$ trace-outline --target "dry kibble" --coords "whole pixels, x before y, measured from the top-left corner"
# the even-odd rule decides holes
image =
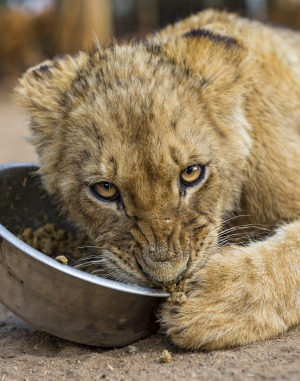
[[[56,257],[55,256],[55,260],[63,264],[68,264],[68,259],[63,255],[61,255]]]
[[[171,294],[177,292],[177,293],[186,291],[185,290],[186,284],[186,280],[182,279],[176,284],[170,284],[162,287],[163,291],[166,291],[170,293]]]
[[[25,228],[22,234],[23,234],[24,238],[30,239],[31,237],[32,239],[33,231],[32,229],[28,227],[29,228]]]
[[[170,363],[172,361],[172,357],[169,351],[165,349],[164,351],[163,349],[161,356],[159,358],[159,362],[164,363]]]
[[[68,264],[68,258],[71,262],[83,256],[84,252],[80,247],[87,245],[87,237],[76,238],[70,233],[50,223],[46,223],[45,225],[35,230],[31,228],[25,228],[21,234],[18,237],[29,245],[62,263]]]
[[[185,303],[187,299],[187,298],[184,292],[173,292],[168,299],[169,302],[174,304],[181,305]]]

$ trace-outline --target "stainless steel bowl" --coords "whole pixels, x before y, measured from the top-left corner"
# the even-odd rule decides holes
[[[62,264],[34,249],[15,236],[27,227],[37,228],[45,224],[45,215],[49,216],[48,221],[66,229],[73,229],[62,221],[50,200],[43,190],[38,176],[34,173],[37,168],[35,164],[8,164],[0,166],[0,301],[9,309],[26,321],[40,329],[59,337],[80,343],[105,347],[115,347],[124,346],[146,337],[157,330],[155,310],[159,304],[169,294],[158,290],[128,285],[98,277]]]

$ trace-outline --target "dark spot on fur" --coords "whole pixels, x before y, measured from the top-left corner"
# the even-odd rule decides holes
[[[189,282],[189,286],[196,287],[199,285],[199,281],[197,280],[193,280]]]
[[[175,330],[175,332],[174,330],[170,336],[171,336],[172,339],[172,336],[177,336],[184,335],[187,329],[185,328],[179,328]]]
[[[145,45],[147,52],[151,53],[152,54],[157,55],[161,54],[161,46],[159,45],[146,43]]]
[[[207,87],[205,86],[209,85],[210,81],[207,79],[202,77],[200,84],[200,87]]]
[[[81,152],[80,156],[82,160],[89,160],[91,158],[91,154],[87,149],[83,149]]]
[[[193,234],[197,234],[201,231],[207,227],[207,224],[203,224],[201,225],[196,227],[192,229]]]
[[[112,167],[113,175],[113,176],[117,176],[118,166],[116,159],[112,156],[110,156],[108,160]]]
[[[73,90],[73,94],[79,97],[83,97],[89,89],[90,88],[89,84],[87,80],[88,74],[85,69],[80,69],[82,70],[79,70],[76,77],[71,86],[72,90]]]
[[[62,108],[61,110],[62,112],[64,108],[67,108],[68,104],[67,91],[63,91],[65,92],[60,93],[57,99],[57,101],[58,105]]]
[[[185,65],[185,67],[183,69],[184,73],[186,77],[189,77],[193,75],[193,72],[189,69],[188,64],[187,65],[185,58],[183,61]]]
[[[174,120],[172,121],[171,122],[171,126],[175,131],[176,129],[177,123],[178,122]]]
[[[98,69],[96,73],[96,77],[97,85],[99,85],[102,81],[103,83],[103,76],[104,78],[103,71],[103,70],[99,68]]]
[[[178,307],[174,307],[170,309],[170,314],[173,315],[178,315],[180,311],[180,308]]]
[[[41,78],[41,76],[39,72],[38,73],[38,68],[37,70],[33,70],[32,73],[33,75],[37,80]]]
[[[115,165],[116,163],[116,161],[114,157],[112,156],[110,156],[108,160],[112,165]]]
[[[182,186],[179,188],[179,193],[180,197],[185,197],[186,195],[186,188]]]
[[[212,32],[212,31],[200,28],[198,29],[193,29],[183,35],[183,37],[190,38],[196,38],[201,37],[208,38],[218,43],[225,43],[225,44],[230,46],[234,46],[238,44],[237,40],[231,37]]]
[[[145,163],[145,171],[148,178],[150,182],[159,180],[159,174],[157,170],[153,165],[150,160],[147,160]]]
[[[41,65],[38,70],[42,72],[49,71],[50,67],[49,65]]]
[[[103,137],[100,132],[98,127],[97,126],[95,122],[92,122],[91,125],[92,129],[90,129],[87,131],[91,130],[94,136],[96,141],[98,142],[99,146],[102,146],[103,144]],[[89,132],[87,132],[87,137],[89,134]]]
[[[53,66],[51,65],[41,65],[41,66],[37,68],[32,71],[33,76],[38,80],[39,79],[43,79],[45,77],[51,78],[52,76],[52,74],[50,70]]]
[[[179,152],[176,148],[172,146],[171,148],[170,146],[170,155],[173,161],[178,165],[179,165]]]

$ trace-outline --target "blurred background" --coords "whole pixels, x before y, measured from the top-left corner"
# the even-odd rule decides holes
[[[93,45],[93,36],[97,36],[101,44],[105,45],[110,42],[113,38],[124,39],[135,37],[142,37],[148,33],[203,9],[211,7],[237,12],[241,15],[256,19],[276,25],[285,26],[296,29],[300,29],[300,0],[196,0],[0,0],[0,163],[11,161],[36,161],[35,154],[24,138],[28,134],[24,115],[11,101],[10,94],[18,76],[27,68],[47,58],[66,53],[74,53],[81,49],[87,49]]]

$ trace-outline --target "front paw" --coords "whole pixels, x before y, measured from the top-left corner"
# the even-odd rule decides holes
[[[184,297],[180,296],[180,303],[177,296],[172,297],[163,306],[161,310],[161,320],[162,326],[167,334],[177,346],[188,349],[203,349],[210,350],[237,346],[277,336],[288,328],[278,312],[272,291],[272,285],[263,269],[253,259],[249,253],[226,249],[221,253],[216,255],[202,268],[193,274],[186,284]]]

